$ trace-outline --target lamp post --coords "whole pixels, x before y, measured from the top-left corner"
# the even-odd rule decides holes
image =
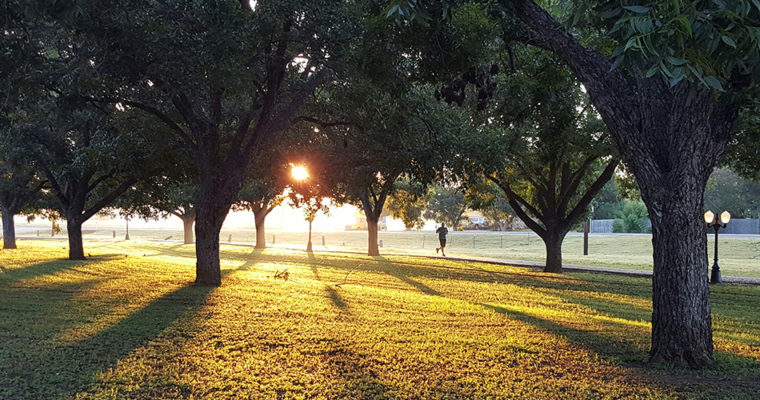
[[[722,212],[719,217],[709,210],[704,215],[704,219],[708,226],[708,227],[713,228],[715,232],[714,247],[714,262],[711,275],[710,282],[715,284],[721,282],[721,275],[720,268],[718,264],[718,232],[721,227],[725,228],[730,220],[730,213],[727,211]]]
[[[307,169],[303,166],[291,165],[291,175],[296,181],[301,182],[305,181],[309,178],[309,174]],[[306,252],[312,253],[312,224],[314,216],[309,215],[308,221],[309,223],[308,241],[307,242]],[[308,208],[311,205],[307,203],[306,207]]]

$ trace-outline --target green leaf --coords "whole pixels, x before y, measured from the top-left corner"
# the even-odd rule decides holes
[[[399,11],[399,5],[395,5],[391,7],[387,13],[386,18],[391,17],[398,9]]]
[[[610,71],[612,71],[619,67],[623,60],[623,57],[621,56],[619,57],[617,57],[611,66],[609,70]]]
[[[632,12],[640,14],[644,14],[648,12],[649,8],[644,6],[636,5],[631,5],[627,6],[622,6],[623,8]]]
[[[674,19],[677,20],[688,34],[691,38],[692,34],[692,29],[691,24],[689,20],[686,16],[682,15],[679,16]]]
[[[676,66],[680,66],[685,64],[689,61],[684,59],[673,57],[667,57],[668,62]]]
[[[600,13],[600,16],[605,19],[610,19],[618,15],[622,12],[622,9],[617,7],[610,10],[604,11]],[[756,0],[756,1],[760,1],[760,0]]]
[[[721,38],[723,42],[732,47],[735,48],[737,47],[736,44],[733,39],[732,40],[729,36],[723,35],[722,34]]]
[[[646,72],[645,76],[646,78],[650,78],[656,74],[658,70],[658,66],[655,65]]]
[[[642,48],[641,47],[638,40],[638,37],[631,37],[627,42],[624,48],[624,52],[625,51],[632,47],[638,49]]]
[[[670,87],[672,87],[678,84],[684,77],[684,75],[680,75],[682,76],[677,76],[673,77],[670,81]]]
[[[710,87],[716,90],[723,92],[724,90],[721,83],[720,82],[715,76],[709,75],[711,76],[706,76],[704,79],[705,83]]]

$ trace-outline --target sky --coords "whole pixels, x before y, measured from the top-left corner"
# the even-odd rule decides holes
[[[330,215],[319,214],[313,224],[313,232],[329,232],[344,231],[346,227],[355,224],[362,215],[359,209],[350,205],[345,205],[338,207],[330,207]],[[275,208],[268,216],[266,222],[266,229],[275,231],[308,232],[308,223],[304,219],[302,211],[284,204]],[[181,230],[183,226],[181,219],[173,216],[166,219],[154,220],[133,219],[128,223],[131,229],[166,229]],[[226,229],[254,229],[253,212],[237,212],[231,211],[228,215],[223,226]],[[97,216],[83,224],[85,229],[89,227],[112,228],[123,228],[126,224],[124,219],[119,217],[112,218]],[[404,224],[399,220],[392,220],[389,217],[388,230],[393,231],[404,231]],[[36,226],[47,226],[50,222],[38,217],[31,225]],[[15,220],[18,227],[28,226],[26,218],[17,216]],[[435,230],[435,223],[431,221],[426,225],[425,230]]]

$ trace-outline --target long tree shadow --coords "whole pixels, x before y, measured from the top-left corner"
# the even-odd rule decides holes
[[[198,311],[214,288],[190,285],[179,288],[156,299],[143,308],[123,319],[111,327],[82,341],[69,345],[56,345],[46,351],[38,352],[36,357],[17,361],[7,373],[14,378],[11,386],[4,388],[9,391],[8,398],[48,398],[67,397],[92,385],[97,379],[97,373],[114,366],[118,361],[136,349],[152,340],[182,317]]]
[[[407,284],[412,286],[424,293],[433,296],[442,296],[441,293],[420,282],[410,278],[408,274],[405,272],[403,267],[401,267],[382,256],[374,256],[373,259],[378,262],[379,265],[383,271]]]
[[[52,275],[65,270],[81,266],[86,265],[88,261],[54,260],[19,268],[5,269],[0,273],[0,284],[9,284],[17,282],[47,275]]]
[[[503,314],[511,318],[531,325],[544,331],[564,337],[574,344],[592,350],[597,354],[609,358],[626,358],[632,356],[636,359],[642,359],[646,356],[646,352],[630,343],[617,340],[608,337],[584,330],[574,328],[532,315],[495,305],[482,303],[474,303],[480,306],[498,313]]]
[[[324,283],[319,273],[318,263],[318,259],[312,252],[308,253],[308,263],[311,270],[316,280],[324,284],[325,290],[329,298],[334,306],[343,311],[350,313],[351,312],[349,306],[341,294],[330,284]]]

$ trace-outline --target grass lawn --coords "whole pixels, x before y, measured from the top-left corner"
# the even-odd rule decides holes
[[[582,236],[571,234],[566,237],[563,247],[563,261],[568,264],[647,270],[652,270],[652,248],[650,235],[634,235],[616,236],[591,234],[589,242],[589,256],[582,256]],[[512,260],[545,261],[545,246],[536,234],[491,233],[487,232],[472,233],[454,232],[449,234],[446,253],[450,255],[489,257]],[[723,235],[719,238],[720,264],[723,275],[760,278],[760,236],[752,238]],[[434,249],[438,246],[437,235],[432,233],[410,232],[379,232],[379,239],[383,240],[383,252],[396,252],[434,254]],[[314,248],[322,248],[323,236],[327,248],[366,251],[367,232],[341,232],[313,233]],[[147,230],[130,230],[131,238],[147,240],[171,238],[175,240],[182,238],[182,231]],[[268,242],[275,235],[276,244],[286,244],[306,247],[307,233],[273,232],[267,234]],[[255,243],[255,232],[250,230],[223,230],[220,236],[222,241]],[[85,235],[85,250],[87,250],[87,241],[94,239],[109,239],[112,235],[112,230],[94,230]],[[713,252],[713,236],[708,234],[708,262],[712,266]],[[117,235],[118,240],[124,237],[122,232]]]
[[[392,256],[376,257],[277,250],[256,251],[245,247],[223,247],[223,285],[217,289],[191,286],[194,275],[194,248],[188,245],[104,240],[86,243],[87,261],[65,261],[64,243],[57,241],[19,241],[20,250],[0,252],[0,399],[206,398],[211,399],[267,398],[557,398],[756,398],[760,390],[760,287],[712,286],[716,369],[699,373],[645,366],[650,337],[651,289],[650,280],[591,274],[550,275],[519,268],[444,260]],[[275,278],[276,272],[288,271],[288,279]]]

